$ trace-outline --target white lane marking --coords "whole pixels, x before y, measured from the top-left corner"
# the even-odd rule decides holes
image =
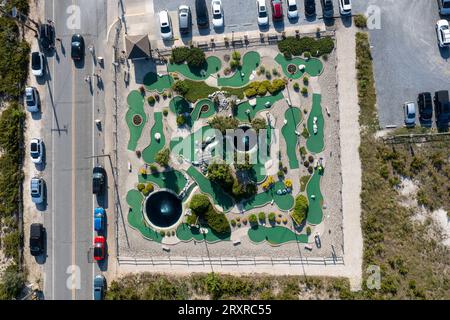
[[[54,187],[54,174],[55,170],[54,151],[54,131],[51,131],[52,143],[52,166],[51,179],[52,183],[51,184],[52,208],[50,213],[51,217],[52,231],[52,280],[51,278],[52,287],[51,296],[54,301],[55,299],[54,295],[55,287],[55,280],[54,282],[55,274],[55,229],[54,212],[54,208],[55,198],[53,193]],[[55,0],[52,0],[52,20],[54,20],[55,14]],[[52,129],[55,128],[55,115],[52,109]],[[55,62],[53,59],[52,70],[52,75],[55,76]],[[55,92],[55,81],[52,81],[52,96]],[[55,97],[53,97],[53,102],[55,101]]]
[[[92,104],[92,124],[93,128],[92,137],[92,155],[95,155],[95,125],[96,127],[95,120],[95,82],[94,77],[93,75],[93,79],[94,87],[93,85]],[[92,199],[92,209],[91,213],[92,229],[92,237],[91,242],[92,244],[95,236],[94,228],[93,215],[93,211],[95,207],[95,197],[93,194]],[[95,272],[95,260],[93,264],[92,262],[92,278],[94,278]],[[92,57],[93,59],[92,64],[93,74],[95,74],[95,68],[94,57]],[[92,285],[90,289],[91,290],[91,294],[92,300],[94,299],[92,287],[93,287],[93,282]],[[92,167],[94,167],[95,163],[95,158],[92,158]]]

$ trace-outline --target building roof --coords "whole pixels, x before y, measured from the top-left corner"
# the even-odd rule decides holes
[[[126,51],[128,59],[138,59],[151,57],[151,52],[150,43],[147,35],[137,35],[135,36],[126,36],[125,40],[126,44]]]

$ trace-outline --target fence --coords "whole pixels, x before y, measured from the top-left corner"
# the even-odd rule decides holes
[[[441,133],[437,133],[417,134],[413,134],[397,135],[385,137],[382,138],[383,141],[388,144],[403,144],[412,143],[412,144],[432,142],[450,140],[450,133],[443,132]]]
[[[175,266],[179,265],[184,266],[210,266],[212,265],[225,267],[228,266],[256,266],[269,265],[273,266],[278,265],[286,265],[290,266],[301,265],[320,265],[324,266],[333,265],[344,265],[344,261],[343,257],[309,258],[291,258],[251,257],[180,257],[172,257],[167,257],[134,258],[130,257],[118,257],[118,261],[120,265],[128,265],[143,266],[147,265],[152,266],[164,265],[171,266]]]

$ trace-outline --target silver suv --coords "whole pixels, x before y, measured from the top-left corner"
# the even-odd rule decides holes
[[[43,179],[38,177],[33,177],[31,180],[30,186],[30,190],[32,201],[37,204],[40,204],[44,202],[44,183],[45,183]]]
[[[186,34],[190,32],[191,26],[192,25],[191,18],[191,12],[189,6],[185,5],[180,5],[178,9],[179,27],[180,33],[182,34]]]

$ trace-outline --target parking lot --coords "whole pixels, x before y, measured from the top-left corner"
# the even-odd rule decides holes
[[[398,0],[394,1],[382,0],[353,0],[353,13],[364,13],[369,5],[377,5],[380,9],[380,29],[375,29],[370,31],[371,44],[374,63],[380,126],[395,125],[401,126],[404,122],[402,104],[407,101],[416,101],[418,92],[429,91],[433,94],[437,90],[450,90],[450,56],[449,49],[439,49],[435,28],[436,22],[440,19],[436,0]]]

